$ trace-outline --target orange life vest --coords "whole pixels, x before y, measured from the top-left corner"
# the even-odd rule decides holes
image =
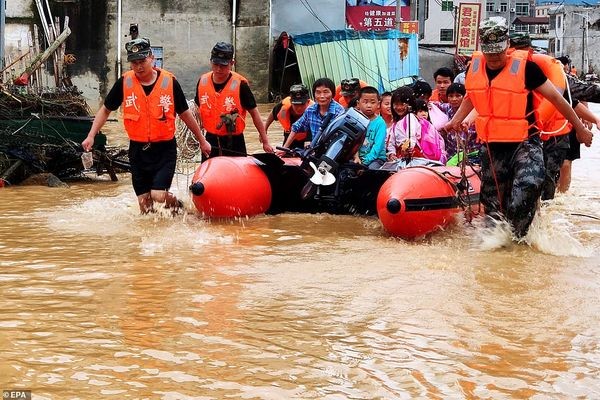
[[[534,91],[533,93],[534,99],[534,109],[536,120],[536,126],[541,131],[540,135],[543,140],[547,140],[553,136],[558,136],[566,134],[571,130],[571,124],[567,122],[566,118],[560,113],[552,103],[541,95]],[[530,53],[530,59],[538,65],[555,87],[558,92],[562,95],[566,87],[566,77],[561,62],[547,55],[534,53]]]
[[[222,91],[218,93],[215,90],[212,78],[212,71],[202,75],[198,84],[198,89],[199,109],[203,125],[207,132],[222,136],[228,135],[227,128],[221,117],[233,113],[237,111],[238,115],[235,121],[235,128],[234,135],[239,135],[243,134],[245,127],[246,110],[242,107],[240,97],[240,87],[243,82],[248,83],[245,77],[232,71],[231,76]]]
[[[282,107],[277,115],[277,119],[280,123],[283,128],[285,133],[290,133],[292,125],[291,120],[291,111],[292,105],[290,95],[282,100]],[[296,132],[295,140],[302,141],[306,140],[307,136],[307,132]],[[305,109],[309,106],[313,104],[313,101],[309,99],[307,103],[305,103]]]
[[[478,138],[484,142],[521,142],[528,137],[529,124],[526,118],[527,96],[529,92],[525,86],[525,73],[526,55],[518,52],[507,56],[507,61],[501,72],[490,82],[487,77],[485,58],[481,52],[474,52],[471,64],[467,74],[465,82],[467,94],[478,114],[475,120],[475,125]]]
[[[165,70],[155,69],[160,73],[150,95],[146,95],[142,86],[133,71],[128,71],[123,74],[123,114],[124,126],[130,140],[142,142],[154,142],[170,140],[174,137],[175,129],[175,119],[176,115],[174,104],[173,75]]]

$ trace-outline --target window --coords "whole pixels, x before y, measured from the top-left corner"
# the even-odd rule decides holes
[[[526,25],[516,24],[512,26],[514,26],[514,30],[518,32],[529,32],[529,25]]]
[[[562,24],[562,16],[558,15],[556,19],[556,28],[559,29],[561,28]]]
[[[517,15],[522,15],[526,16],[529,15],[529,4],[527,3],[516,3],[515,5]]]
[[[453,11],[454,7],[454,5],[452,0],[442,0],[441,5],[441,11]]]
[[[556,53],[559,54],[562,52],[561,46],[561,42],[560,39],[556,39]]]
[[[506,3],[502,2],[501,4],[500,2],[500,12],[504,12],[504,13],[508,11],[508,3]]]
[[[490,1],[486,2],[486,12],[493,12],[495,11],[494,6],[495,8],[495,3],[493,2],[488,2]]]
[[[443,42],[452,42],[453,40],[453,29],[440,29],[440,41]]]

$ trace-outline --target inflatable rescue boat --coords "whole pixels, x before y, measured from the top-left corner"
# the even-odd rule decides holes
[[[262,153],[244,157],[217,157],[206,160],[195,171],[190,188],[194,205],[202,215],[211,218],[226,218],[286,212],[324,212],[336,214],[378,215],[385,230],[392,235],[407,239],[419,238],[444,227],[453,222],[457,213],[465,208],[477,206],[480,183],[476,167],[469,166],[465,169],[444,166],[434,161],[416,158],[387,164],[381,170],[370,170],[350,160],[363,142],[369,120],[354,108],[329,123],[322,133],[314,138],[307,149],[288,150],[291,157],[281,158],[274,154]]]

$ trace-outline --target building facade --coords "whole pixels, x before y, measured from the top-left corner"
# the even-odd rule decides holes
[[[600,70],[600,61],[594,55],[600,53],[600,7],[585,7],[574,5],[567,5],[563,4],[549,11],[550,25],[549,34],[550,38],[549,43],[549,53],[554,56],[559,56],[568,55],[579,73],[583,74],[590,73],[598,73]]]

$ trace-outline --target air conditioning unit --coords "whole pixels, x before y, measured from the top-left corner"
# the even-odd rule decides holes
[[[512,13],[516,12],[516,8],[510,8],[510,12],[514,12]]]
[[[497,13],[500,13],[501,11],[500,7],[499,9],[498,7],[496,10]]]

